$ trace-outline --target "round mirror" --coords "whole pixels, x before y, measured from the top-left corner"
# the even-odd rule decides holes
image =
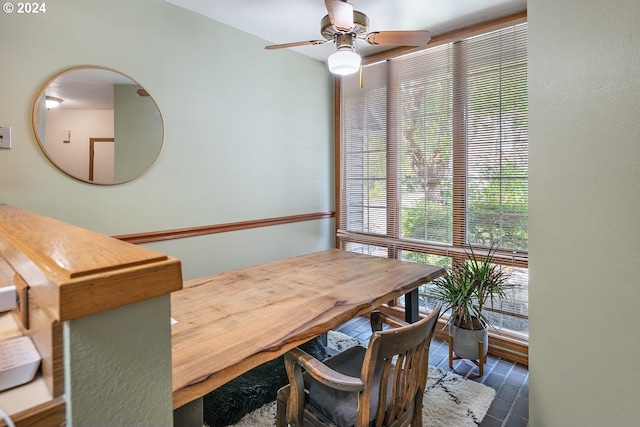
[[[103,67],[86,66],[68,69],[57,75],[44,85],[34,103],[32,118],[35,136],[46,157],[61,170],[73,178],[93,184],[110,185],[128,182],[143,174],[156,162],[162,151],[164,143],[164,126],[162,116],[155,102],[145,89],[133,79],[117,71]]]

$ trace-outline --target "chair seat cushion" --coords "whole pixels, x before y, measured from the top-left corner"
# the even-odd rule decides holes
[[[309,404],[317,411],[340,427],[352,427],[355,423],[357,404],[357,392],[349,392],[333,389],[320,383],[307,375],[307,388],[309,392]],[[323,362],[334,370],[346,375],[360,378],[364,357],[367,350],[361,346],[355,346]],[[371,400],[370,413],[370,420],[373,420],[378,403],[378,392],[380,380],[381,364],[375,370]]]

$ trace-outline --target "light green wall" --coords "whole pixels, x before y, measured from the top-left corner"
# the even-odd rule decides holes
[[[65,322],[63,329],[65,384],[65,392],[67,399],[67,426],[105,427],[146,426],[150,427],[171,426],[173,422],[171,382],[170,319],[167,313],[170,308],[170,297],[166,295],[131,305]]]
[[[262,48],[269,43],[160,0],[59,0],[47,3],[47,13],[33,16],[0,13],[0,50],[3,60],[0,83],[0,125],[13,128],[13,149],[0,151],[0,201],[109,235],[155,231],[333,210],[333,82],[323,63],[289,51],[268,52]],[[52,166],[38,148],[31,126],[31,108],[40,87],[61,70],[80,65],[98,65],[116,69],[139,81],[154,97],[165,119],[165,148],[157,164],[138,180],[118,186],[95,186],[74,180]],[[65,379],[68,400],[68,426],[170,425],[171,407],[167,404],[169,373],[166,362],[170,356],[168,296],[65,323]],[[323,220],[150,244],[145,246],[182,259],[184,279],[330,247],[333,241],[333,220]],[[140,362],[147,362],[145,376],[132,373],[140,370]],[[104,362],[113,375],[95,367]],[[153,337],[150,348],[147,342],[144,337]]]
[[[147,96],[140,96],[136,93],[140,86],[125,84],[115,84],[114,89],[114,130],[115,152],[115,182],[126,181],[138,175],[155,162],[161,150],[164,137],[162,118],[152,98]]]
[[[59,1],[48,4],[45,15],[33,16],[0,13],[0,50],[5,58],[0,89],[6,102],[0,102],[0,124],[13,127],[13,149],[0,152],[0,202],[7,203],[110,235],[173,229],[333,210],[333,81],[324,64],[291,51],[265,51],[267,42],[161,0]],[[164,116],[166,144],[159,161],[147,174],[132,182],[116,186],[97,186],[75,181],[51,165],[37,147],[31,127],[31,106],[41,86],[51,77],[68,67],[91,64],[114,68],[134,78],[152,94]],[[257,236],[262,240],[245,242],[278,259],[283,249],[280,240],[295,242],[286,252],[304,253],[332,246],[331,219],[288,227],[271,228]],[[168,254],[185,257],[185,278],[225,268],[213,259],[196,266],[190,259],[206,258],[200,250],[215,250],[224,237],[212,236],[198,252],[189,250],[189,239],[161,246]],[[245,258],[242,263],[251,264],[259,261]],[[310,238],[299,239],[301,231]]]
[[[640,119],[640,2],[633,0],[606,2],[598,0],[535,0],[528,3],[529,39],[530,207],[529,211],[530,287],[530,425],[534,427],[553,426],[635,426],[640,418],[640,372],[636,365],[640,357],[640,342],[638,338],[640,297],[638,266],[638,243],[640,239]]]

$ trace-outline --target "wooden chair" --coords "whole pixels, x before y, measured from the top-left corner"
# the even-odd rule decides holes
[[[372,335],[367,348],[356,346],[322,362],[296,348],[285,354],[285,367],[290,384],[278,390],[276,427],[298,426],[381,427],[400,427],[405,426],[422,427],[422,402],[427,380],[429,348],[441,307],[439,302],[431,313],[412,324],[408,324],[398,318],[376,311],[371,314]],[[383,323],[392,326],[383,329]]]

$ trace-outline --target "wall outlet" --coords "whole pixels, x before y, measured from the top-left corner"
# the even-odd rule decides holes
[[[6,149],[10,149],[11,147],[11,127],[4,126],[0,126],[0,148]]]

